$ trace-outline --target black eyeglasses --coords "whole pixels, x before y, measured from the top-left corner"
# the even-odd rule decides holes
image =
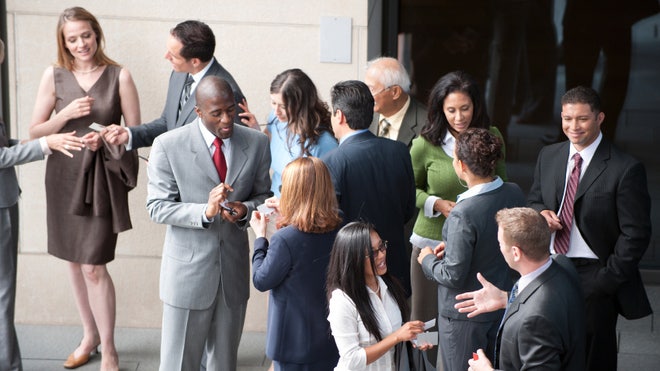
[[[388,247],[388,242],[384,240],[381,240],[381,242],[378,248],[374,249],[371,249],[370,253],[369,253],[368,257],[376,257],[378,253],[385,253]]]

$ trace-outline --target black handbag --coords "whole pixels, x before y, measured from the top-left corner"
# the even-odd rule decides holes
[[[436,371],[435,366],[429,362],[425,351],[422,351],[417,348],[413,347],[412,343],[408,341],[398,343],[395,348],[395,365],[397,371]]]

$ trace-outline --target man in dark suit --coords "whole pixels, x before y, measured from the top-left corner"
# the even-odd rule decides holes
[[[528,197],[528,205],[541,213],[554,233],[552,252],[563,253],[572,260],[579,274],[585,298],[587,329],[587,370],[616,370],[617,358],[616,325],[618,313],[631,320],[650,315],[652,311],[640,275],[638,264],[649,244],[651,234],[650,205],[645,168],[642,163],[620,150],[601,134],[600,127],[605,117],[601,109],[599,96],[593,89],[581,86],[570,90],[562,98],[562,130],[569,140],[544,147],[539,154],[532,187]]]
[[[151,146],[154,140],[158,135],[191,122],[196,118],[195,110],[196,100],[194,92],[196,87],[203,77],[212,75],[221,77],[231,85],[237,105],[237,115],[235,119],[238,123],[238,113],[243,112],[237,104],[244,102],[245,98],[238,85],[230,74],[213,56],[215,48],[215,37],[210,27],[201,21],[188,20],[178,24],[170,31],[165,57],[171,64],[173,69],[170,78],[165,105],[161,116],[151,122],[129,128],[111,124],[104,133],[105,139],[112,144],[125,144],[128,150]]]
[[[425,106],[409,95],[411,82],[407,72],[404,67],[396,58],[382,57],[373,60],[368,63],[366,74],[364,79],[374,98],[374,117],[369,129],[373,134],[402,142],[410,148],[413,139],[418,136],[427,119],[427,111]]]
[[[501,209],[496,215],[498,226],[498,238],[501,252],[510,267],[520,273],[521,277],[514,287],[507,303],[507,293],[498,289],[479,274],[483,289],[458,295],[457,300],[466,300],[455,305],[457,309],[471,317],[497,309],[507,308],[498,331],[494,365],[496,369],[509,370],[531,369],[542,365],[544,370],[583,371],[585,363],[585,342],[584,305],[576,271],[569,260],[563,255],[557,255],[551,260],[549,253],[550,231],[544,218],[536,211],[530,208]],[[483,349],[478,349],[478,359],[469,359],[470,371],[494,370]]]
[[[361,220],[372,223],[382,239],[388,241],[390,248],[387,254],[388,270],[400,280],[409,295],[410,292],[409,258],[406,254],[404,239],[404,224],[414,215],[415,187],[410,155],[407,147],[400,142],[377,137],[368,130],[373,114],[374,99],[366,84],[356,80],[337,83],[331,90],[332,115],[331,119],[334,132],[339,141],[339,146],[322,157],[331,174],[341,210],[345,213],[347,222]]]
[[[208,76],[201,81],[196,93],[198,102],[195,108],[199,118],[190,124],[161,135],[154,142],[148,167],[148,185],[147,208],[153,222],[167,224],[160,279],[160,298],[164,302],[160,370],[193,370],[199,368],[205,344],[208,358],[206,366],[209,370],[236,370],[237,352],[242,331],[249,292],[249,245],[247,231],[248,215],[271,195],[269,169],[271,160],[267,137],[263,133],[234,123],[236,103],[229,83],[217,76]]]

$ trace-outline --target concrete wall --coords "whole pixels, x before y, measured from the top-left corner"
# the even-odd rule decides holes
[[[248,0],[244,1],[200,0],[193,2],[178,0],[101,0],[77,1],[7,0],[7,9],[9,88],[12,132],[14,137],[27,138],[35,96],[43,70],[56,59],[55,29],[59,13],[66,7],[78,5],[83,6],[97,16],[105,32],[107,54],[131,71],[139,91],[143,121],[147,122],[159,116],[164,104],[170,67],[164,56],[169,29],[179,22],[188,19],[198,19],[210,24],[217,38],[216,57],[235,77],[249,101],[250,108],[262,122],[269,111],[269,85],[276,74],[288,68],[299,67],[311,76],[325,100],[330,88],[336,81],[362,78],[367,56],[367,0],[294,0],[282,1]],[[16,321],[23,323],[74,324],[79,322],[64,262],[47,254],[46,249],[45,195],[43,182],[45,163],[40,162],[21,166],[18,170],[23,193],[20,204],[21,220]],[[116,260],[109,265],[117,290],[117,326],[142,327],[158,327],[161,320],[161,303],[158,297],[159,267],[165,228],[150,221],[145,209],[147,175],[142,167],[139,177],[139,186],[129,194],[134,229],[120,234]],[[319,25],[321,16],[339,16],[352,18],[352,56],[350,64],[319,63],[320,42]],[[265,330],[265,308],[266,296],[253,290],[249,305],[246,330]],[[143,154],[148,154],[149,148],[139,150]]]

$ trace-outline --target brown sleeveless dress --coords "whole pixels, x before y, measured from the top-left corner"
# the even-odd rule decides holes
[[[103,147],[96,151],[84,149],[80,152],[73,152],[74,157],[70,158],[56,151],[48,157],[45,177],[47,206],[48,252],[58,258],[77,263],[101,265],[113,260],[118,233],[131,228],[128,206],[128,191],[134,187],[137,179],[137,155],[135,151],[127,152],[118,160],[113,158],[107,148]],[[69,132],[76,129],[76,135],[81,137],[90,132],[89,126],[93,121],[103,125],[119,124],[121,119],[121,109],[119,91],[119,75],[122,67],[114,66],[107,66],[98,80],[87,92],[82,89],[71,72],[63,68],[54,68],[55,91],[56,99],[55,109],[57,113],[73,100],[86,96],[95,98],[90,115],[69,121],[59,132]]]

